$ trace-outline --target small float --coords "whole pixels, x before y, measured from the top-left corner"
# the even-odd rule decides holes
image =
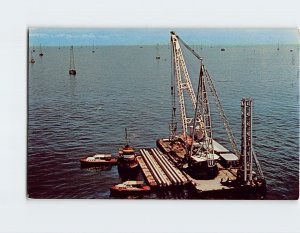
[[[69,75],[76,75],[76,70],[74,69],[70,69],[69,71]]]
[[[110,165],[116,165],[117,163],[117,159],[112,157],[112,155],[110,154],[94,154],[96,155],[84,157],[80,159],[80,162],[82,166],[93,166]]]
[[[74,55],[73,46],[71,46],[70,49],[70,64],[69,71],[69,75],[71,75],[75,76],[76,74],[75,63],[74,59]]]
[[[42,58],[43,54],[41,44],[40,45],[40,51],[39,56],[41,56]]]
[[[30,59],[30,63],[33,64],[35,63],[35,60],[32,55],[32,50],[31,52]]]
[[[120,195],[141,194],[142,194],[146,193],[150,191],[150,186],[145,185],[143,181],[126,181],[122,183],[112,186],[110,189],[111,194]]]

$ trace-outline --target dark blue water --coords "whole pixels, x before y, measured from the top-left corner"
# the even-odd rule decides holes
[[[28,166],[27,174],[28,196],[34,198],[110,198],[109,187],[122,181],[116,166],[100,169],[80,169],[79,158],[87,154],[98,152],[110,152],[117,156],[118,147],[124,144],[124,127],[128,128],[131,143],[137,148],[144,147],[154,147],[156,139],[168,136],[168,124],[171,116],[170,79],[171,65],[168,45],[159,47],[160,60],[155,59],[157,52],[155,46],[98,46],[94,54],[91,47],[74,47],[77,76],[73,77],[68,76],[69,60],[69,47],[44,47],[44,57],[38,57],[38,51],[33,54],[36,64],[29,64],[28,89]],[[221,52],[219,47],[194,47],[202,56],[215,85],[232,128],[238,142],[240,139],[240,98],[251,96],[254,100],[254,146],[267,180],[267,189],[266,199],[297,199],[299,190],[299,61],[297,45],[281,46],[279,51],[273,46],[239,47],[226,47],[226,52]],[[213,110],[214,137],[227,145],[226,134],[218,117]],[[192,198],[188,192],[153,193],[143,198]],[[188,66],[192,65],[192,61],[187,60]],[[196,83],[194,76],[192,81]]]

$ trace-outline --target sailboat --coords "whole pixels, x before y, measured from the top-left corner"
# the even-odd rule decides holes
[[[35,63],[35,60],[32,55],[32,51],[31,50],[30,57],[30,63],[33,64]]]
[[[43,54],[41,44],[40,45],[40,51],[39,56],[43,56]]]
[[[35,49],[33,45],[33,49],[32,52],[35,52]]]
[[[92,53],[95,53],[95,50],[94,45],[93,43],[93,48]]]
[[[76,71],[75,67],[74,56],[73,46],[71,46],[70,49],[70,64],[69,71],[69,75],[76,75]]]

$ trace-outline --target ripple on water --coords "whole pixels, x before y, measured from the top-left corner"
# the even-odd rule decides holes
[[[80,71],[73,79],[67,75],[69,51],[53,47],[45,48],[45,56],[35,62],[34,68],[29,68],[28,143],[28,192],[30,197],[39,198],[111,198],[109,192],[110,186],[121,181],[116,167],[94,170],[80,169],[79,157],[96,152],[109,152],[117,155],[118,147],[124,144],[124,128],[128,127],[130,142],[137,147],[153,147],[157,138],[168,136],[168,125],[171,114],[170,81],[170,55],[167,46],[160,46],[161,61],[152,58],[156,52],[156,46],[145,46],[142,50],[133,46],[120,46],[116,47],[104,46],[99,48],[95,54],[88,52],[88,48],[76,49],[76,64]],[[254,115],[253,124],[254,147],[267,179],[268,190],[266,199],[297,199],[299,191],[299,103],[297,67],[291,63],[289,53],[276,53],[276,48],[271,46],[254,48],[232,47],[225,56],[214,48],[203,48],[204,60],[213,79],[234,133],[239,143],[240,133],[240,98],[250,96],[254,98]],[[142,198],[196,198],[185,190],[177,193],[167,192],[155,192]],[[214,136],[226,145],[226,132],[221,128],[223,124],[217,116],[217,111],[212,110],[213,118]],[[298,64],[300,58],[296,57],[294,64]],[[192,76],[193,82],[197,83],[196,76]],[[212,107],[214,100],[210,100]],[[280,51],[284,51],[284,45]]]

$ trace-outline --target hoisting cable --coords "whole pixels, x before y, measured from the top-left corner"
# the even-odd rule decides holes
[[[202,56],[201,58],[200,55],[197,54],[194,50],[195,49],[193,49],[182,40],[181,39],[177,34],[177,37],[182,44],[190,51],[191,51],[191,52],[197,59],[202,60]]]

